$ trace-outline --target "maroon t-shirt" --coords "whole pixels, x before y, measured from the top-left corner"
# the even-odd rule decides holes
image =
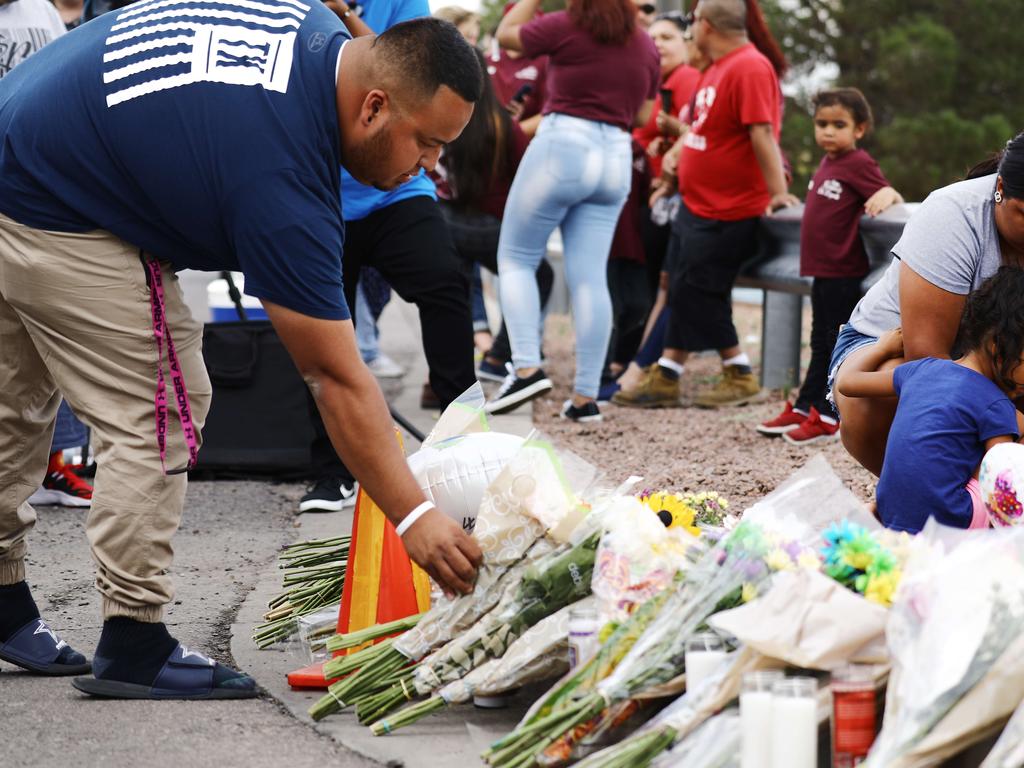
[[[808,187],[808,193],[801,225],[801,275],[826,278],[845,277],[859,277],[867,274],[869,265],[859,234],[859,223],[866,200],[880,189],[890,185],[875,160],[864,150],[856,149],[836,158],[824,157]]]
[[[615,230],[609,256],[610,259],[631,261],[642,264],[646,263],[642,234],[644,216],[647,212],[646,205],[651,176],[644,147],[634,138],[632,144],[632,179],[630,192],[622,210]]]
[[[543,114],[559,113],[614,125],[631,132],[636,115],[645,101],[657,97],[660,78],[660,66],[658,53],[650,37],[638,27],[623,45],[600,44],[570,20],[566,11],[560,11],[546,14],[529,22],[520,29],[524,55],[532,57],[548,54],[547,100],[543,107]]]
[[[522,86],[529,84],[533,88],[523,101],[524,109],[519,119],[524,120],[541,113],[546,97],[545,85],[548,56],[533,57],[521,56],[513,59],[507,52],[500,49],[495,40],[487,60],[487,70],[500,103],[507,104],[515,96]]]

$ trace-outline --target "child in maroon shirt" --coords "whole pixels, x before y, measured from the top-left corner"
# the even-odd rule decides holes
[[[812,297],[811,360],[796,404],[787,404],[780,415],[756,428],[760,433],[771,436],[782,435],[787,442],[801,445],[836,439],[840,425],[826,399],[828,365],[840,326],[846,322],[862,295],[861,284],[870,267],[859,234],[859,223],[862,213],[874,216],[904,199],[888,182],[874,159],[855,144],[870,130],[872,119],[870,107],[861,92],[853,87],[820,92],[813,100],[816,142],[826,153],[809,185],[801,229],[801,275],[813,277]]]

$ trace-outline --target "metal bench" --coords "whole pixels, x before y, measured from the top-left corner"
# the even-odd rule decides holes
[[[762,238],[758,256],[743,266],[736,286],[763,289],[761,367],[762,385],[768,388],[787,388],[799,384],[803,300],[811,291],[811,279],[799,276],[800,229],[804,205],[799,205],[762,218]],[[860,221],[860,232],[869,259],[870,269],[862,284],[864,292],[878,281],[891,262],[891,248],[898,240],[909,217],[919,204],[909,203],[894,206],[876,218],[865,216]]]

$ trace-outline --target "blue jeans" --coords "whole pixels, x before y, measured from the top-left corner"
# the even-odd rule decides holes
[[[355,331],[358,349],[364,363],[369,364],[378,358],[380,354],[379,343],[379,333],[377,324],[361,286],[357,290],[357,294],[355,310]]]
[[[616,223],[631,185],[631,141],[629,133],[611,125],[555,113],[545,116],[521,163],[509,193],[499,241],[498,258],[501,303],[512,344],[514,366],[521,369],[540,366],[540,345],[537,333],[541,310],[535,275],[553,229],[560,227],[563,238],[565,273],[571,296],[576,342],[575,392],[596,398],[611,331],[611,304],[607,284],[607,262]]]

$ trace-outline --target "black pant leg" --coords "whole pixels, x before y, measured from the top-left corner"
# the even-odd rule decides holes
[[[361,222],[365,224],[367,240],[362,256],[364,264],[375,267],[402,298],[416,305],[420,315],[423,345],[430,373],[430,384],[444,408],[476,382],[473,355],[473,339],[468,272],[456,253],[448,227],[436,201],[426,196],[418,196],[397,202],[373,213]]]
[[[812,405],[825,415],[832,415],[826,396],[828,368],[840,326],[848,321],[862,295],[861,288],[862,277],[849,278],[813,278],[811,301],[812,306],[811,359],[795,407],[807,411]]]

